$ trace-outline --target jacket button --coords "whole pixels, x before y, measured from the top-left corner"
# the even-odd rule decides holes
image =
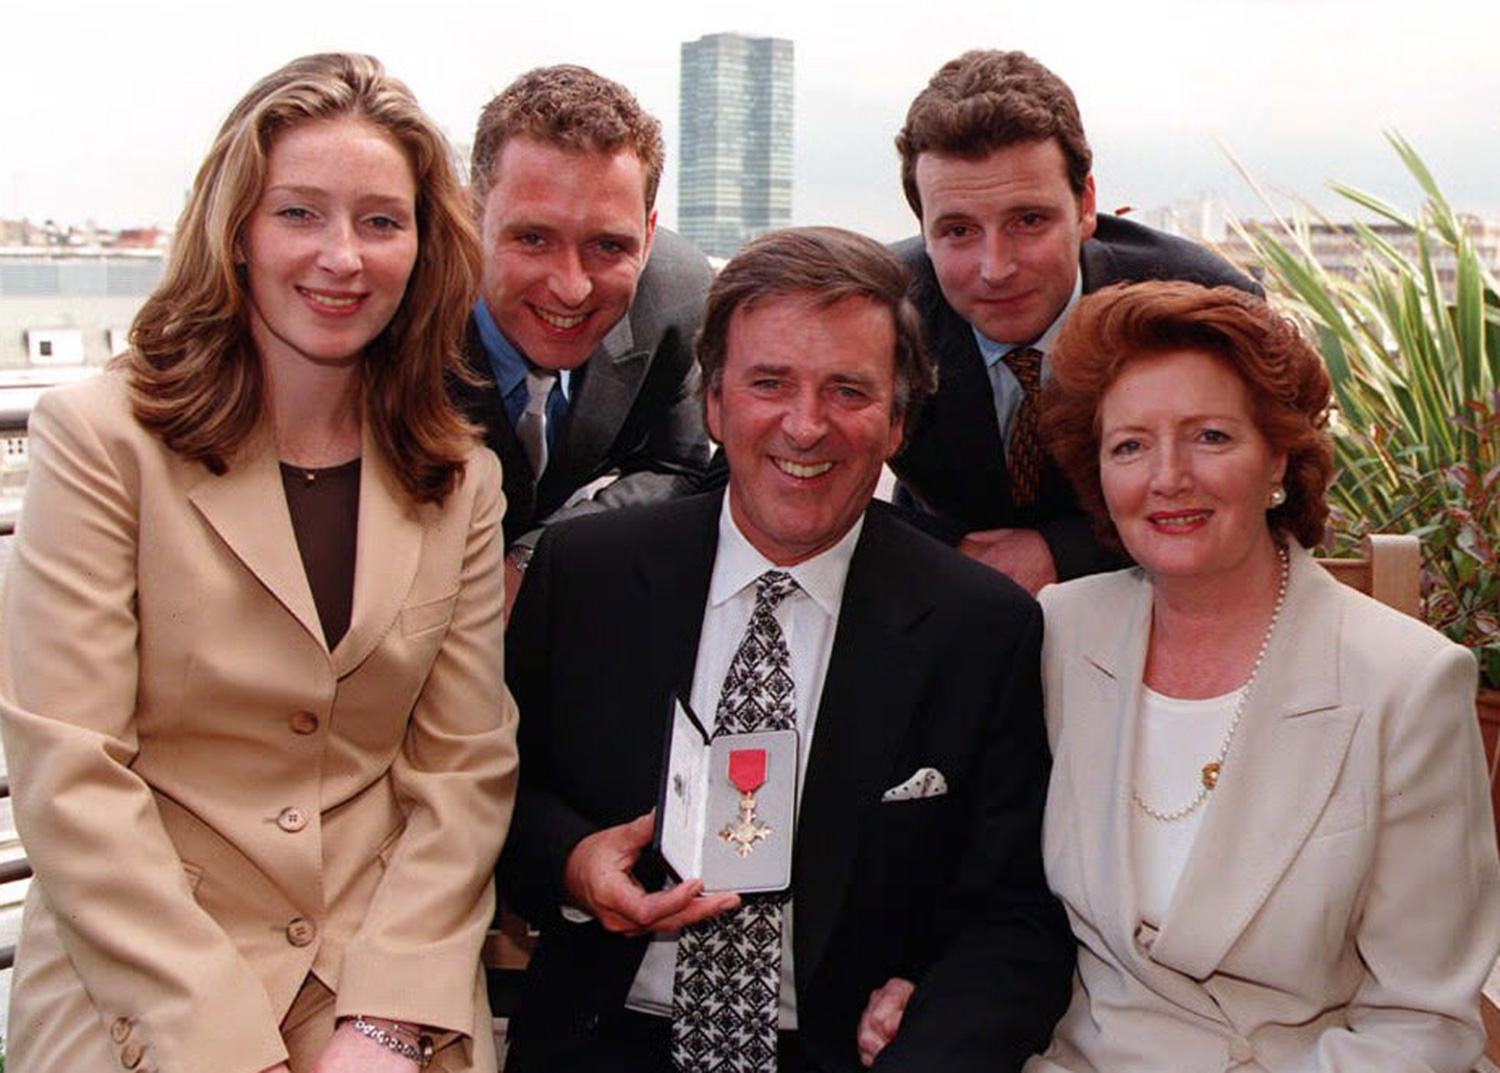
[[[304,710],[292,712],[289,718],[289,726],[293,733],[300,735],[308,735],[314,733],[319,727],[319,718],[312,712]]]
[[[281,810],[277,818],[277,824],[284,832],[293,833],[303,830],[309,822],[307,813],[301,809],[294,806],[290,806]]]
[[[287,940],[290,944],[296,947],[305,947],[312,943],[316,935],[316,927],[311,921],[299,917],[293,919],[286,925],[285,932]]]
[[[1229,1055],[1235,1062],[1242,1063],[1249,1062],[1254,1056],[1254,1049],[1248,1040],[1241,1037],[1235,1037],[1229,1043]]]
[[[123,1044],[130,1036],[132,1032],[132,1025],[129,1019],[122,1016],[113,1021],[110,1027],[111,1040],[117,1044]]]
[[[144,1055],[144,1048],[137,1041],[129,1041],[123,1046],[120,1053],[120,1060],[123,1067],[127,1069],[135,1069],[140,1063]]]

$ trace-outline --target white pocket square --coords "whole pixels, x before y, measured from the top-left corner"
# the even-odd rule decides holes
[[[885,791],[881,800],[885,802],[890,802],[930,798],[945,795],[948,791],[947,783],[941,772],[934,768],[924,766],[904,782]]]

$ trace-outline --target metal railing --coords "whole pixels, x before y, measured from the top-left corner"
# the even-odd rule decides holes
[[[0,862],[0,886],[32,878],[33,872],[29,862],[24,856],[16,859]],[[0,972],[11,969],[14,964],[16,949],[14,945],[0,946]],[[0,800],[8,799],[10,795],[9,779],[0,775]]]

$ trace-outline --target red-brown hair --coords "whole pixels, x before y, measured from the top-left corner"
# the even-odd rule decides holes
[[[1273,311],[1263,300],[1231,287],[1205,288],[1193,283],[1158,281],[1112,286],[1083,298],[1069,317],[1049,357],[1052,374],[1042,396],[1041,437],[1091,515],[1102,538],[1119,548],[1120,540],[1107,513],[1100,480],[1100,403],[1127,364],[1139,358],[1188,349],[1215,355],[1247,385],[1253,420],[1273,451],[1288,456],[1283,482],[1287,501],[1268,512],[1268,525],[1310,548],[1323,539],[1328,510],[1326,491],[1333,474],[1333,449],[1326,432],[1332,385],[1319,355],[1289,319]]]

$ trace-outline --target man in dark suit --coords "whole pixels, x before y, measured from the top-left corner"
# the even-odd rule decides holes
[[[512,600],[542,527],[562,518],[632,504],[658,501],[690,491],[706,465],[708,452],[691,349],[712,272],[706,260],[689,241],[656,226],[654,200],[664,159],[660,126],[624,87],[579,66],[555,66],[525,73],[485,107],[475,133],[470,180],[484,248],[483,288],[469,328],[468,358],[478,383],[455,385],[457,399],[502,461],[506,494],[507,596]]]
[[[1096,214],[1091,153],[1072,92],[1056,75],[1023,52],[971,51],[943,66],[914,101],[896,141],[906,197],[921,223],[922,234],[895,247],[913,275],[913,292],[939,372],[939,392],[912,424],[905,449],[891,462],[899,481],[897,502],[916,511],[924,527],[1036,592],[1043,584],[1118,567],[1122,562],[1100,546],[1086,517],[1036,434],[1036,392],[1047,376],[1046,352],[1077,296],[1119,282],[1167,278],[1260,291],[1253,282],[1201,246],[1114,216]]]
[[[700,348],[708,427],[728,458],[728,491],[551,526],[542,539],[507,635],[507,677],[523,712],[518,807],[499,871],[504,897],[542,931],[511,1031],[510,1072],[720,1070],[750,1073],[859,1070],[855,1026],[871,992],[896,976],[917,984],[900,1033],[879,1059],[883,1070],[1011,1072],[1044,1043],[1068,998],[1074,943],[1043,880],[1038,829],[1049,769],[1036,672],[1042,620],[1020,588],[916,531],[871,498],[883,464],[901,442],[907,410],[933,388],[902,266],[877,243],[845,231],[816,227],[763,235],[727,265],[711,289]],[[743,661],[756,665],[801,738],[791,888],[780,895],[705,893],[695,878],[665,889],[648,853],[671,696],[686,695],[709,727],[741,729],[747,698],[762,703]],[[707,981],[694,958],[716,942],[744,967]],[[761,984],[744,990],[752,966]]]

